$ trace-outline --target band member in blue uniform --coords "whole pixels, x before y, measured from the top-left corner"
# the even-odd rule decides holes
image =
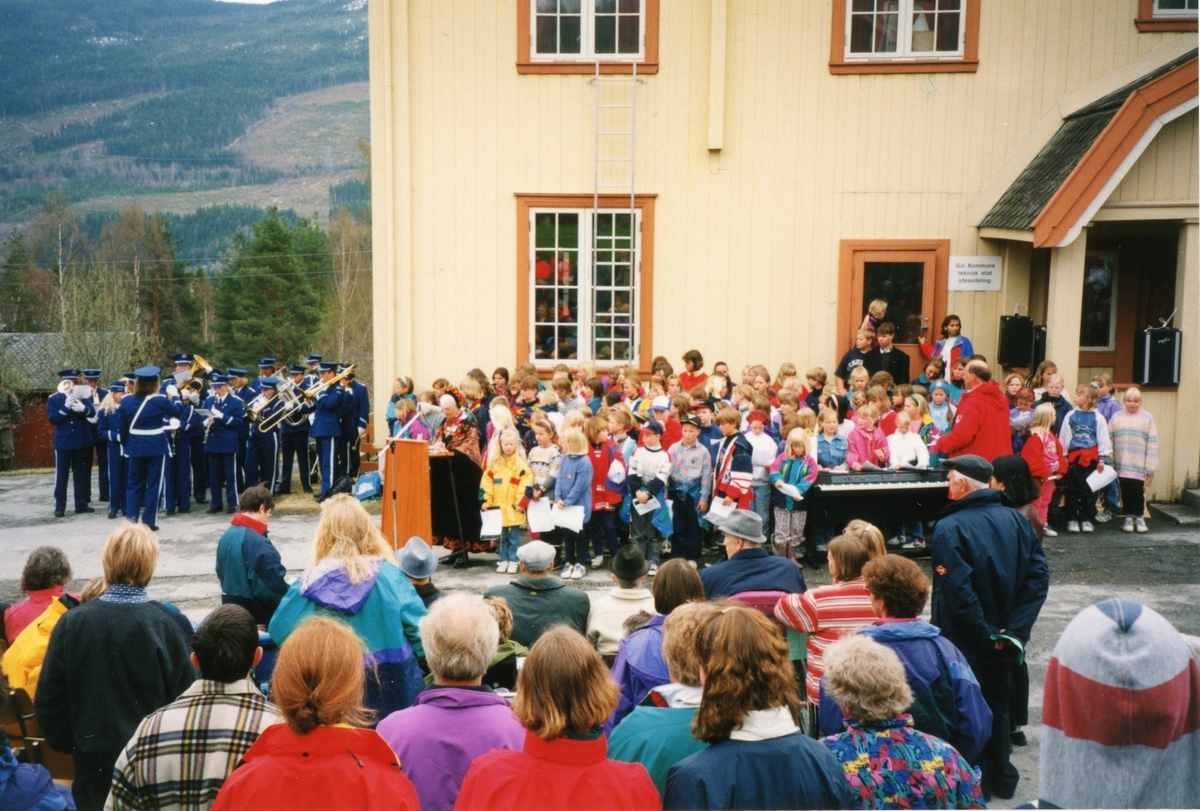
[[[355,478],[359,475],[361,463],[361,445],[364,439],[370,416],[371,405],[367,386],[357,381],[356,377],[352,371],[348,378],[348,388],[352,395],[355,408],[354,412],[356,433],[349,447],[349,474]]]
[[[261,461],[265,454],[261,444],[264,437],[257,429],[257,425],[250,424],[248,434],[245,467],[245,481],[247,486],[253,486],[273,478],[275,473],[262,468]],[[265,380],[274,380],[275,358],[265,357],[258,361],[259,376],[247,384],[244,401],[248,407],[264,394]]]
[[[323,355],[319,354],[308,354],[305,359],[305,363],[307,367],[307,371],[301,384],[301,388],[306,390],[318,385],[320,381],[319,368],[320,364],[323,359]]]
[[[205,458],[203,420],[198,414],[194,419],[189,426],[181,428],[175,435],[177,456],[183,456],[185,452],[190,459],[190,475],[192,491],[192,500],[197,504],[207,503],[208,476],[207,463]],[[193,414],[208,397],[203,377],[198,376],[191,379],[199,383],[199,391],[192,397],[182,396],[183,400],[193,406]],[[174,373],[190,372],[195,359],[193,355],[186,353],[179,353],[173,356]],[[159,393],[166,393],[167,387],[174,384],[174,380],[164,380]],[[177,500],[181,504],[188,504],[180,493]],[[180,445],[185,439],[189,447],[185,451]],[[172,512],[168,503],[168,513]],[[179,476],[178,468],[175,475]]]
[[[239,429],[244,423],[244,405],[230,390],[227,377],[215,372],[209,375],[211,393],[204,403],[204,409],[209,412],[205,422],[205,447],[209,473],[209,482],[211,494],[209,513],[219,513],[222,509],[222,494],[229,513],[235,513],[238,495],[235,472]]]
[[[290,493],[291,487],[293,458],[298,466],[301,487],[305,493],[312,493],[312,486],[310,480],[310,465],[308,447],[310,424],[309,416],[313,410],[312,404],[306,401],[299,409],[294,410],[281,427],[281,441],[282,469],[277,492],[281,495]],[[294,365],[289,368],[291,381],[299,388],[304,389],[305,366]]]
[[[101,440],[105,443],[106,457],[104,464],[107,470],[110,489],[110,498],[108,504],[108,519],[116,519],[123,511],[126,488],[126,463],[121,442],[121,416],[119,410],[120,403],[126,391],[126,385],[123,379],[111,383],[108,388],[108,392],[98,409],[98,429]]]
[[[248,447],[248,455],[252,452],[256,454],[254,465],[258,472],[258,481],[252,484],[261,484],[274,494],[278,483],[278,475],[280,448],[280,424],[278,412],[282,409],[282,402],[276,394],[280,381],[271,375],[257,379],[263,396],[267,398],[267,403],[262,408],[251,425],[253,442]],[[273,426],[268,429],[263,429],[268,425]]]
[[[246,487],[245,467],[247,462],[247,446],[250,428],[248,422],[244,418],[237,430],[238,444],[235,469],[237,492],[241,493]],[[254,395],[249,392],[247,378],[247,370],[230,366],[227,370],[228,381],[231,394],[241,400],[243,407],[251,401]]]
[[[357,408],[349,378],[343,378],[337,386],[343,391],[339,421],[340,432],[335,447],[335,479],[349,473],[349,452],[358,437],[357,422]],[[338,363],[337,368],[338,375],[347,370],[347,364]]]
[[[192,492],[192,441],[195,436],[202,435],[202,421],[195,411],[200,402],[199,394],[187,389],[178,389],[173,382],[167,386],[167,395],[177,393],[182,405],[182,413],[178,421],[178,427],[169,432],[172,443],[172,453],[167,459],[165,504],[167,515],[190,512]]]
[[[50,423],[55,426],[55,448],[56,470],[54,493],[54,515],[64,518],[68,476],[73,477],[75,513],[95,512],[87,503],[91,453],[94,446],[93,428],[88,420],[96,415],[92,397],[81,397],[75,389],[53,393],[47,400],[47,413]],[[69,369],[58,372],[59,379],[78,387],[80,376],[79,370]]]
[[[168,421],[181,418],[183,408],[178,398],[158,393],[160,369],[154,365],[136,369],[137,383],[133,394],[126,394],[119,407],[122,421],[121,438],[125,455],[129,461],[125,508],[125,516],[136,523],[139,519],[153,530],[157,530],[157,514],[164,476],[164,462],[169,453]]]
[[[109,502],[110,492],[107,465],[107,453],[105,445],[99,434],[97,417],[94,416],[88,420],[92,427],[94,450],[98,472],[98,500],[102,502]],[[102,374],[100,369],[92,368],[86,368],[81,371],[84,382],[91,387],[93,407],[97,409],[106,394],[104,390],[99,388],[99,382]],[[91,471],[92,459],[89,454],[88,464],[89,468],[87,494],[87,501],[91,503]]]
[[[317,497],[319,501],[326,497],[329,489],[337,477],[335,473],[336,450],[341,434],[340,421],[348,391],[339,385],[331,385],[314,396],[314,419],[310,432],[311,436],[315,439],[320,463],[320,492]],[[337,364],[333,362],[321,362],[319,375],[322,383],[331,380],[336,376]]]

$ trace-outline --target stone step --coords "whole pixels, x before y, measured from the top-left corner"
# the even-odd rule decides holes
[[[1159,517],[1178,525],[1200,527],[1200,509],[1181,503],[1156,503],[1149,504],[1152,515]]]
[[[1185,489],[1181,495],[1181,502],[1185,505],[1200,510],[1200,489]]]

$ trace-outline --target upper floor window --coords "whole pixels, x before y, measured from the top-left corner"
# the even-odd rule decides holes
[[[833,73],[933,72],[973,72],[977,67],[980,0],[835,0],[833,7],[833,36],[830,65]]]
[[[602,73],[628,73],[635,62],[639,74],[657,72],[659,0],[518,0],[518,73],[591,73],[599,61]]]
[[[533,47],[532,58],[539,59],[592,61],[615,57],[634,59],[641,56],[644,39],[643,5],[641,0],[533,0]]]
[[[1137,29],[1142,32],[1197,31],[1198,23],[1198,0],[1138,0],[1138,15],[1135,21]]]

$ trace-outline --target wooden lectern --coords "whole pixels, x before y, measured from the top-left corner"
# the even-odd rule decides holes
[[[427,543],[432,543],[432,527],[430,481],[430,456],[428,443],[422,440],[397,439],[389,442],[381,457],[386,456],[383,486],[382,532],[394,550],[402,548],[411,537],[419,537]]]

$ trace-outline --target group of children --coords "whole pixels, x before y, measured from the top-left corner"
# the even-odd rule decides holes
[[[869,315],[858,335],[857,356],[844,358],[834,387],[821,367],[808,368],[802,379],[793,364],[785,362],[774,377],[763,365],[746,366],[734,384],[727,363],[717,363],[707,375],[699,350],[686,352],[679,375],[665,358],[656,358],[645,386],[634,367],[557,366],[548,385],[539,380],[536,368],[526,363],[513,374],[501,367],[489,379],[477,368],[456,388],[442,378],[428,391],[414,396],[411,379],[399,378],[389,417],[394,436],[426,438],[437,433],[438,400],[447,389],[459,392],[479,430],[482,460],[481,495],[484,508],[502,512],[498,570],[515,574],[518,537],[530,502],[546,499],[557,508],[582,507],[583,531],[561,528],[543,535],[562,550],[562,577],[577,580],[615,554],[621,540],[636,543],[655,573],[666,549],[696,565],[707,541],[714,544],[718,534],[707,514],[714,505],[754,510],[772,532],[777,553],[802,563],[809,490],[820,472],[931,468],[939,465],[938,438],[952,429],[963,368],[974,355],[955,315],[945,319],[942,342],[921,344],[927,360],[920,376],[900,383],[886,370],[871,372],[865,357],[879,349]],[[1024,456],[1041,491],[1037,506],[1044,522],[1052,519],[1060,500],[1068,531],[1092,531],[1097,510],[1085,479],[1093,471],[1115,463],[1120,479],[1107,494],[1106,517],[1116,512],[1118,492],[1125,509],[1127,531],[1145,531],[1141,482],[1153,474],[1158,446],[1152,417],[1140,408],[1140,392],[1126,390],[1123,407],[1113,397],[1111,380],[1105,376],[1078,388],[1072,409],[1053,364],[1044,363],[1029,382],[1011,374],[1005,385],[1012,409],[1013,452]],[[889,545],[912,550],[925,547],[925,529],[920,521],[898,522]],[[815,521],[810,533],[813,553],[823,554],[836,529]],[[883,321],[878,330],[887,346],[895,328]]]

